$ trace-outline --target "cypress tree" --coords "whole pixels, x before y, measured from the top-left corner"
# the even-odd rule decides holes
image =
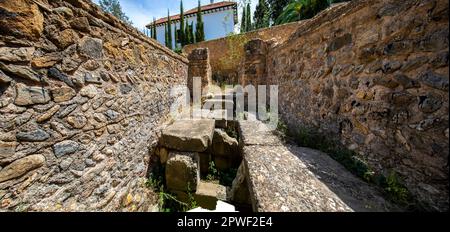
[[[179,38],[181,42],[181,45],[182,47],[186,45],[185,30],[184,12],[183,1],[181,1],[180,6],[180,31]]]
[[[202,16],[201,5],[200,0],[198,2],[197,19],[197,21],[195,37],[195,41],[196,43],[204,41],[205,39],[204,29],[204,25]]]
[[[246,14],[246,10],[245,5],[242,10],[243,11],[242,13],[241,26],[240,31],[241,33],[245,33],[247,31],[246,28],[247,25],[246,20],[247,19]]]
[[[251,3],[247,4],[246,21],[247,26],[246,27],[246,32],[252,31],[253,30],[252,27],[251,12],[251,8],[250,4]]]
[[[269,7],[266,1],[267,0],[259,0],[259,2],[256,8],[254,15],[255,29],[259,29],[269,27],[270,25],[270,12]]]
[[[170,13],[168,9],[168,23],[167,21],[168,27],[167,31],[168,37],[168,48],[170,49],[174,48],[172,46],[172,31],[171,22]]]
[[[156,41],[157,40],[157,36],[156,25],[156,20],[155,18],[154,18],[153,22],[154,20],[153,25],[153,37]]]
[[[185,41],[186,45],[191,44],[191,39],[189,29],[189,25],[187,21],[186,20],[185,27],[185,34],[184,32],[185,37]]]

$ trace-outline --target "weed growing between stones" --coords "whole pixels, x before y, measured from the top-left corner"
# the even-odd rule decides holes
[[[413,210],[420,208],[419,204],[412,196],[412,195],[404,185],[395,172],[391,172],[387,177],[380,173],[377,173],[370,168],[364,161],[359,158],[356,152],[345,148],[335,141],[311,129],[306,128],[288,129],[285,123],[280,120],[279,122],[277,131],[285,140],[294,142],[300,146],[315,149],[326,153],[352,173],[368,183],[374,184],[382,189],[387,199],[408,209]]]
[[[229,136],[233,138],[234,138],[239,141],[239,135],[236,129],[236,128],[229,126],[225,129],[225,131],[227,134]]]
[[[398,177],[395,172],[391,172],[387,177],[387,178],[383,179],[382,185],[384,186],[384,190],[387,192],[389,197],[391,197],[394,202],[398,202],[402,204],[403,205],[408,205],[411,200],[411,198],[410,194],[406,188],[401,184]]]
[[[245,54],[244,47],[245,44],[251,40],[245,35],[237,34],[239,35],[233,34],[231,34],[227,37],[226,37],[228,49],[227,55],[220,59],[219,62],[220,66],[220,70],[229,70],[233,69],[234,65],[237,61],[241,61]]]
[[[224,186],[232,186],[233,181],[235,178],[237,174],[237,169],[233,168],[231,168],[228,170],[224,172],[217,170],[215,163],[211,161],[209,165],[208,175],[207,175],[206,179],[208,182],[217,183]]]
[[[219,173],[216,167],[214,162],[212,160],[209,164],[208,173],[206,177],[206,180],[210,182],[217,182],[219,179]]]
[[[192,191],[190,191],[190,187],[188,186],[189,190],[187,196],[187,202],[183,202],[179,200],[172,194],[166,191],[164,184],[164,167],[155,172],[151,173],[149,178],[148,178],[146,183],[146,187],[152,189],[158,196],[158,204],[160,212],[185,212],[198,207],[198,205],[193,196]]]

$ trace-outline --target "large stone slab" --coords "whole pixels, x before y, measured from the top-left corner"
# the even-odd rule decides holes
[[[351,173],[343,166],[336,161],[327,154],[319,151],[308,148],[300,147],[292,145],[286,145],[287,149],[293,154],[298,157],[301,161],[307,165],[309,170],[322,182],[352,209],[358,212],[367,212],[402,211],[402,209],[395,205],[384,199],[383,195],[378,191],[377,187],[371,185],[365,182]]]
[[[225,201],[226,199],[226,187],[218,184],[204,182],[200,181],[197,188],[194,198],[198,205],[206,209],[213,210],[215,209],[218,201],[221,200]]]
[[[235,167],[237,168],[241,162],[241,158],[239,152],[239,146],[238,141],[234,138],[230,137],[224,130],[216,129],[214,133],[212,148],[211,150],[214,161],[218,170],[222,171],[226,171],[231,168]]]
[[[215,120],[215,127],[218,128],[227,128],[228,122],[229,120],[233,120],[233,115],[226,110],[214,110],[198,109],[193,111],[193,117],[197,119],[210,119]]]
[[[278,137],[273,134],[271,129],[266,125],[260,121],[244,120],[239,120],[238,123],[239,126],[240,140],[242,146],[259,145],[269,146],[278,145],[282,143]]]
[[[215,121],[207,119],[200,119],[198,120],[180,120],[169,126],[163,130],[160,141],[161,145],[167,148],[176,150],[180,151],[193,152],[202,152],[206,151],[212,142],[213,135],[215,126]]]
[[[199,158],[197,153],[171,151],[166,165],[165,175],[166,177],[166,185],[169,190],[175,192],[186,192],[188,191],[195,192],[198,184],[200,180],[199,167]]]
[[[257,212],[335,212],[340,211],[349,212],[353,210],[345,203],[310,171],[305,163],[299,159],[288,149],[284,146],[271,146],[268,150],[268,146],[246,146],[244,149],[244,159],[245,171],[247,171],[248,184],[253,210]]]
[[[248,171],[245,170],[246,166],[242,162],[238,169],[235,179],[233,181],[232,186],[227,197],[228,198],[234,203],[238,205],[251,205],[251,201],[250,192],[249,192],[247,176],[248,176]]]

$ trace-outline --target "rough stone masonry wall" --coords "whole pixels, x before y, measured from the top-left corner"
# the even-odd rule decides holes
[[[189,89],[191,97],[194,93],[193,85],[195,77],[200,77],[201,83],[201,90],[203,91],[205,87],[207,87],[212,84],[211,67],[209,61],[209,50],[206,48],[200,48],[192,51],[188,56],[189,63],[188,68],[188,76],[187,85]],[[204,90],[207,91],[207,89]]]
[[[79,0],[62,1],[58,0],[0,0],[0,200],[0,211],[143,211],[152,210],[153,196],[144,186],[151,146],[155,144],[159,128],[168,118],[169,106],[179,96],[169,96],[169,89],[176,84],[186,85],[187,71],[187,60],[166,49],[108,14],[104,14],[98,7],[89,1]]]
[[[254,39],[271,40],[280,43],[286,40],[302,22],[295,22],[288,24],[282,25],[270,28],[262,29],[246,33],[245,34],[233,35],[227,37],[214,40],[206,41],[185,46],[183,49],[183,53],[190,54],[196,49],[201,48],[208,48],[210,52],[210,61],[213,79],[217,82],[224,82],[230,84],[236,84],[238,75],[238,70],[241,63],[244,59],[245,54],[244,51],[244,45],[249,41]]]
[[[435,210],[448,210],[448,181],[449,97],[448,93],[449,81],[448,59],[449,55],[448,37],[449,33],[448,0],[413,0],[409,1],[387,0],[359,0],[353,1],[343,8],[320,15],[302,25],[285,43],[271,48],[268,52],[267,67],[269,83],[279,85],[279,107],[283,120],[287,122],[289,128],[314,128],[331,138],[337,138],[349,148],[354,150],[376,170],[387,174],[391,171],[397,172],[412,193]]]

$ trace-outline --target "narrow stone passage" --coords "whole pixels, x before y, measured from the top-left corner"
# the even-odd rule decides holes
[[[241,138],[243,138],[243,160],[238,175],[244,175],[237,178],[233,188],[240,188],[235,185],[241,185],[241,188],[248,188],[249,197],[254,211],[261,212],[331,212],[342,211],[346,212],[357,211],[390,211],[399,209],[385,200],[377,189],[364,182],[356,177],[325,153],[311,149],[283,144],[261,121],[239,121]]]
[[[165,177],[167,190],[177,196],[177,200],[188,202],[191,193],[199,206],[213,211],[218,204],[225,202],[232,204],[235,208],[257,212],[312,212],[397,211],[401,209],[385,200],[379,190],[356,177],[328,155],[319,151],[284,143],[269,127],[255,116],[246,112],[244,119],[235,121],[226,119],[227,110],[208,110],[211,102],[223,106],[228,103],[222,95],[217,95],[203,101],[208,106],[199,112],[204,119],[179,119],[162,131],[160,142],[159,156],[165,166]],[[209,182],[203,179],[208,174],[211,162],[221,171],[239,167],[236,175],[231,186],[225,186]],[[238,140],[231,138],[224,130],[231,125],[236,125]]]

